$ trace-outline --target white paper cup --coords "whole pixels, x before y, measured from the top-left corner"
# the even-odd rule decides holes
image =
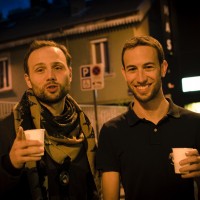
[[[45,129],[29,129],[31,130],[26,130],[24,131],[25,137],[27,140],[37,140],[41,142],[42,144],[43,142],[43,148],[44,146],[44,137]],[[45,154],[43,153],[39,153],[41,154],[35,154],[32,156],[41,156]]]
[[[193,150],[193,148],[172,148],[173,154],[173,158],[175,173],[180,174],[181,174],[180,170],[178,170],[182,167],[183,167],[183,164],[182,166],[178,163],[180,163],[180,161],[186,158],[187,158],[186,153],[187,152]],[[185,166],[186,166],[188,165],[184,165]]]

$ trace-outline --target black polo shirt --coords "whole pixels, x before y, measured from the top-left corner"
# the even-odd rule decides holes
[[[156,125],[147,120],[138,118],[132,109],[132,105],[129,106],[129,111],[110,120],[104,124],[100,132],[97,156],[97,168],[103,172],[110,171],[115,171],[121,174],[122,183],[125,191],[126,200],[192,200],[194,199],[194,192],[193,179],[185,179],[181,178],[181,175],[174,173],[174,167],[169,157],[173,147],[190,147],[200,150],[200,114],[190,111],[176,105],[170,100],[168,99],[170,106],[168,114]]]

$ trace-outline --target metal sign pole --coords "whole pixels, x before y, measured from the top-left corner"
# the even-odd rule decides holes
[[[100,89],[104,88],[104,65],[102,64],[89,64],[87,65],[81,65],[80,68],[80,74],[81,90],[84,91],[89,91],[93,90],[94,108],[95,120],[96,129],[95,133],[96,139],[96,143],[98,142],[99,132],[98,116],[97,109],[97,90]]]
[[[97,108],[97,104],[96,100],[97,96],[97,91],[95,88],[93,91],[94,105],[95,117],[96,131],[96,137],[98,142],[99,132],[98,119]]]

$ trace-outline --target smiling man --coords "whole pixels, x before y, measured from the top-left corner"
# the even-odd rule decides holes
[[[102,174],[102,188],[104,200],[118,200],[119,196],[120,182],[123,186],[126,200],[195,200],[194,185],[194,178],[199,180],[200,172],[200,159],[199,155],[200,149],[200,114],[189,111],[174,104],[171,99],[168,99],[164,96],[162,86],[162,79],[166,75],[168,64],[165,59],[163,49],[160,43],[154,38],[150,36],[142,36],[140,37],[134,37],[125,43],[122,52],[122,73],[133,94],[134,99],[130,104],[128,111],[105,123],[100,131],[97,155],[97,167]],[[195,149],[187,153],[187,158],[181,161],[182,166],[180,170],[181,174],[175,174],[172,158],[172,147],[189,147]],[[189,164],[185,166],[182,165]]]
[[[66,47],[52,41],[36,41],[31,44],[24,60],[25,81],[28,87],[19,103],[15,107],[11,115],[0,121],[0,195],[0,199],[19,199],[23,200],[34,199],[87,200],[98,200],[100,192],[99,187],[99,179],[94,166],[94,159],[96,146],[95,142],[94,131],[88,118],[75,101],[69,94],[70,87],[72,79],[71,57]],[[23,130],[32,129],[45,129],[45,153],[44,149],[39,141],[25,140]],[[35,156],[33,155],[44,152],[44,156]]]

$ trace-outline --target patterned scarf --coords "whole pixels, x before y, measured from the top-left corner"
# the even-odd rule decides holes
[[[94,160],[96,144],[95,143],[94,133],[93,129],[89,120],[81,109],[72,97],[68,94],[66,97],[66,104],[65,109],[62,115],[56,117],[52,116],[50,112],[43,106],[39,103],[32,90],[33,89],[28,89],[24,94],[20,102],[16,104],[14,108],[15,127],[16,133],[20,125],[25,124],[29,124],[23,129],[45,128],[45,150],[49,155],[56,163],[61,164],[64,162],[65,158],[69,156],[72,162],[76,158],[82,146],[85,139],[87,143],[87,155],[91,171],[92,172],[97,189],[99,189],[100,184],[98,174],[94,167]],[[36,166],[35,162],[26,163],[27,168],[32,168]],[[31,124],[30,121],[26,123],[26,119],[32,119]]]

